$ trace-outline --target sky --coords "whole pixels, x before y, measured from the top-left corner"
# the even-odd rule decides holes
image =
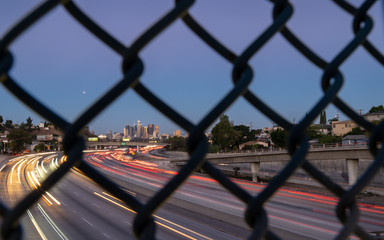
[[[121,66],[122,58],[79,24],[59,5],[19,37],[9,48],[15,60],[9,74],[18,83],[68,121],[73,122],[88,107],[122,78]],[[233,86],[231,78],[232,65],[212,50],[187,27],[179,18],[141,51],[139,56],[144,64],[144,72],[139,80],[159,97],[196,125],[208,113]],[[254,72],[254,78],[248,88],[289,121],[299,122],[322,96],[321,83],[322,71],[307,60],[278,33],[256,54],[251,58],[249,64]],[[272,23],[272,4],[268,1],[244,0],[240,1],[218,0],[201,1],[196,0],[189,12],[199,23],[226,46],[238,55]],[[352,16],[330,1],[306,0],[290,0],[294,7],[294,13],[287,25],[298,37],[329,63],[353,37]],[[98,0],[73,1],[89,16],[121,42],[128,46],[156,21],[174,6],[174,1],[136,0],[117,0],[109,2]],[[345,82],[339,96],[358,112],[367,113],[371,107],[383,104],[384,68],[360,46],[340,68],[345,78]],[[143,125],[154,124],[159,126],[160,133],[171,133],[181,128],[147,103],[132,90],[128,90],[88,125],[99,135],[108,131],[121,132],[126,124],[134,125],[139,119]],[[255,129],[273,126],[273,122],[240,97],[225,113],[236,125],[243,124]],[[19,124],[31,116],[34,124],[47,121],[22,104],[1,85],[0,90],[0,115]],[[2,1],[0,9],[0,35],[1,39],[16,22],[42,2],[33,0]],[[376,23],[368,39],[383,53],[383,4],[379,0],[368,13]],[[326,110],[328,120],[340,112],[340,121],[349,119],[331,104]],[[363,1],[348,1],[358,7]]]

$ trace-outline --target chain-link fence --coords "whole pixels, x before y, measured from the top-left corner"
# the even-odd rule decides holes
[[[20,219],[27,209],[37,202],[43,193],[52,187],[74,166],[82,170],[85,174],[137,212],[133,227],[137,237],[143,239],[155,238],[155,223],[152,216],[158,209],[197,168],[201,168],[230,192],[247,205],[245,220],[252,229],[251,239],[278,238],[268,227],[268,217],[264,208],[269,199],[285,182],[297,168],[301,168],[340,198],[336,208],[336,214],[343,226],[336,239],[345,239],[353,233],[366,240],[372,237],[360,226],[358,221],[359,211],[355,198],[370,181],[381,166],[384,159],[383,148],[378,148],[384,136],[384,120],[377,126],[367,121],[348,106],[338,95],[344,81],[344,77],[339,68],[357,48],[362,47],[374,57],[380,64],[384,64],[384,57],[367,38],[373,27],[373,21],[366,12],[374,5],[375,0],[366,0],[358,8],[343,0],[334,0],[335,7],[339,7],[353,16],[354,37],[341,49],[331,61],[325,61],[288,28],[287,23],[293,15],[293,7],[288,0],[273,0],[273,20],[266,30],[261,34],[240,54],[236,55],[200,25],[187,10],[196,3],[192,0],[176,0],[173,8],[164,16],[150,27],[129,46],[125,46],[92,20],[72,1],[49,0],[43,3],[22,19],[0,39],[0,81],[12,94],[40,115],[65,132],[63,147],[68,160],[63,164],[44,181],[39,189],[33,191],[11,209],[0,203],[2,219],[1,232],[3,238],[21,238]],[[19,36],[41,18],[59,5],[63,5],[67,12],[94,35],[122,57],[123,78],[101,97],[74,122],[69,122],[60,117],[58,113],[33,97],[13,79],[9,73],[13,66],[13,57],[9,49]],[[85,142],[79,135],[80,130],[102,112],[122,94],[131,88],[148,103],[189,133],[188,144],[190,158],[187,164],[158,192],[147,203],[140,202],[82,160],[82,152],[85,147]],[[233,65],[232,77],[233,87],[207,115],[196,125],[167,104],[141,83],[139,78],[143,73],[144,62],[138,57],[141,50],[179,18],[180,20],[211,48]],[[243,98],[272,121],[289,131],[288,148],[291,159],[282,171],[257,196],[253,196],[226,177],[210,163],[204,160],[209,144],[204,133],[237,98]],[[253,79],[253,70],[247,62],[276,34],[280,34],[311,63],[322,70],[321,84],[323,92],[322,97],[306,115],[295,125],[273,110],[253,92],[248,87]],[[355,185],[345,190],[305,160],[310,145],[305,130],[330,103],[370,133],[369,148],[375,160],[359,179]]]

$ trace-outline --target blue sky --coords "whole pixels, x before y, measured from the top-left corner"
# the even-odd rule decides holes
[[[19,83],[69,121],[73,121],[101,95],[121,78],[121,57],[98,40],[72,18],[62,6],[58,6],[28,30],[10,47],[15,59],[10,75]],[[232,65],[218,55],[190,31],[180,20],[179,19],[153,41],[140,53],[145,69],[141,81],[161,98],[194,123],[198,123],[217,102],[233,87],[231,79]],[[322,72],[297,52],[287,41],[278,34],[249,61],[255,76],[249,88],[274,109],[289,120],[298,122],[312,107],[321,96],[320,80]],[[196,1],[190,10],[191,15],[231,50],[239,55],[272,21],[272,4],[268,1],[250,1],[211,0],[207,1]],[[324,59],[329,61],[353,38],[352,17],[330,1],[306,0],[292,0],[294,13],[287,26]],[[117,0],[108,5],[105,1],[96,0],[88,1],[74,1],[89,16],[127,46],[157,20],[173,7],[174,1],[135,0],[127,1]],[[384,69],[361,47],[340,67],[346,81],[339,95],[356,111],[366,112],[373,106],[384,104],[382,96]],[[99,134],[107,131],[120,132],[127,123],[131,125],[139,120],[145,125],[152,123],[159,125],[161,133],[170,133],[180,128],[144,101],[133,90],[129,90],[91,123],[90,128]],[[235,124],[252,124],[253,128],[271,127],[273,123],[243,99],[239,99],[225,112]],[[1,37],[19,19],[42,1],[24,0],[20,1],[2,1],[0,9],[0,33]],[[0,86],[0,115],[17,123],[24,121],[29,115],[37,123],[44,120],[22,104],[5,89]],[[382,3],[378,1],[369,12],[376,24],[368,38],[383,52],[383,20]],[[330,105],[326,110],[328,118],[332,118],[339,111]],[[359,6],[363,1],[350,1],[355,6]],[[342,121],[348,118],[340,114]]]

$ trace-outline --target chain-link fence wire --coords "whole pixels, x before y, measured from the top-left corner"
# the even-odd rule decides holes
[[[253,41],[240,55],[236,55],[201,26],[187,10],[194,4],[194,0],[176,0],[173,9],[149,28],[130,46],[125,46],[84,14],[72,0],[51,0],[43,3],[26,16],[2,37],[0,43],[0,81],[11,93],[36,112],[62,130],[65,135],[63,142],[64,153],[68,156],[66,161],[42,183],[40,187],[30,193],[13,208],[6,207],[4,203],[0,202],[0,213],[3,219],[1,226],[1,236],[6,239],[21,239],[20,218],[44,193],[52,187],[75,165],[89,177],[116,197],[120,199],[137,213],[133,226],[134,232],[139,239],[152,239],[156,237],[156,225],[152,216],[197,168],[201,168],[224,187],[247,205],[245,220],[253,231],[249,239],[279,239],[268,227],[268,217],[263,206],[286,181],[297,168],[302,168],[325,187],[341,199],[335,210],[338,218],[343,225],[335,239],[345,239],[353,233],[366,240],[373,237],[359,225],[359,211],[355,198],[371,180],[382,165],[384,158],[383,147],[378,147],[384,137],[384,120],[376,126],[354,112],[337,94],[345,81],[343,75],[339,70],[340,65],[360,46],[364,47],[380,64],[384,64],[384,57],[367,38],[373,27],[373,21],[366,12],[373,6],[376,0],[366,0],[358,9],[346,1],[338,0],[332,1],[353,16],[353,24],[354,36],[349,43],[328,63],[290,31],[286,24],[293,15],[293,7],[288,0],[271,0],[273,6],[273,21],[268,28]],[[10,46],[20,35],[37,21],[61,3],[67,12],[94,35],[123,58],[122,65],[123,78],[80,116],[77,120],[71,123],[60,117],[59,113],[50,109],[17,84],[9,74],[13,61],[12,53],[8,50]],[[147,202],[141,202],[124,191],[120,187],[82,160],[85,143],[78,132],[128,89],[132,89],[146,101],[171,120],[189,133],[188,142],[189,160],[169,182]],[[181,19],[192,31],[214,50],[233,65],[232,75],[233,87],[227,95],[196,125],[168,105],[141,83],[139,78],[142,74],[144,65],[139,56],[141,50],[177,19]],[[291,159],[279,174],[271,180],[265,189],[256,196],[251,195],[229,179],[219,170],[204,159],[209,145],[204,133],[210,125],[214,123],[225,110],[241,96],[272,121],[289,131],[287,146]],[[324,93],[315,105],[298,124],[293,125],[270,107],[248,88],[253,78],[253,70],[247,62],[276,34],[280,34],[307,59],[322,70],[321,86]],[[369,145],[374,161],[353,186],[345,190],[317,169],[305,159],[310,145],[305,131],[310,125],[329,104],[334,104],[337,108],[370,133]]]

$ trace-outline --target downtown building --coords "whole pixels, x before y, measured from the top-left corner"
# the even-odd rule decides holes
[[[145,139],[155,139],[159,137],[159,126],[155,126],[154,124],[148,124],[148,126],[143,126],[140,121],[136,121],[138,122],[132,126],[128,125],[126,125],[123,131],[123,138],[126,139],[140,138]]]

